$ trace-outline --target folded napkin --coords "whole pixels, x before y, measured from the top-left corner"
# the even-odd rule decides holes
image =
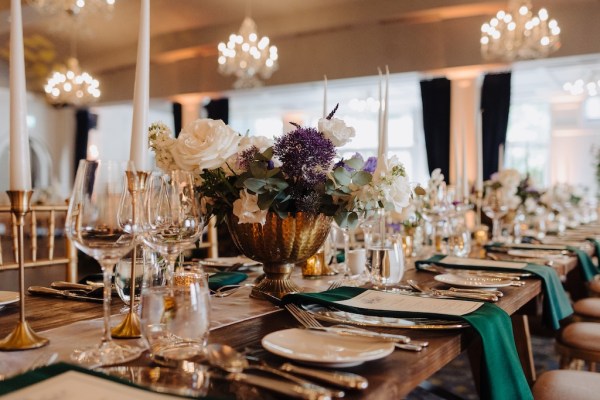
[[[494,305],[486,303],[478,303],[479,307],[474,311],[461,316],[451,315],[452,319],[463,319],[471,324],[481,337],[483,350],[481,370],[481,397],[487,399],[533,399],[532,395],[521,366],[515,346],[511,321],[506,312]],[[387,309],[361,308],[340,304],[339,301],[346,301],[359,295],[369,289],[350,287],[343,287],[320,293],[304,293],[290,294],[283,297],[282,303],[311,304],[317,304],[334,307],[341,310],[368,315],[402,318],[416,315],[437,318],[449,318],[448,314],[430,313],[425,314],[406,311],[391,311]],[[444,300],[448,301],[460,301],[458,300]],[[427,299],[433,300],[442,301],[437,299]]]
[[[230,285],[234,285],[239,283],[247,279],[248,275],[244,273],[236,272],[219,272],[208,277],[209,288],[212,290],[216,290],[223,286]]]
[[[496,268],[488,266],[476,266],[475,263],[466,263],[463,265],[455,263],[444,263],[445,255],[435,255],[426,260],[420,260],[415,262],[416,268],[421,269],[422,264],[434,264],[443,266],[445,268],[452,268],[484,270],[519,272],[526,271],[532,273],[541,278],[544,292],[544,303],[542,319],[546,325],[556,330],[560,329],[560,321],[568,317],[574,313],[568,297],[561,283],[557,273],[550,267],[528,263],[524,268]],[[492,262],[485,260],[486,264]],[[473,259],[464,259],[468,261]],[[509,264],[508,261],[503,264]]]
[[[577,255],[579,267],[586,281],[591,281],[594,277],[596,275],[600,273],[597,266],[593,262],[589,255],[585,251],[573,246],[548,245],[540,244],[533,245],[523,244],[514,244],[506,245],[502,243],[492,243],[485,246],[486,249],[491,248],[503,247],[512,249],[539,250],[567,250],[571,251]]]

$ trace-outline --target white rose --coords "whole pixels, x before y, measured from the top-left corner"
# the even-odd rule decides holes
[[[265,224],[268,210],[262,210],[257,206],[258,196],[250,193],[249,194],[245,188],[240,194],[240,198],[233,203],[233,213],[238,219],[238,223],[259,223],[263,225]]]
[[[407,177],[401,176],[396,176],[392,183],[384,187],[384,191],[385,201],[392,204],[396,212],[401,212],[403,208],[409,205],[411,190],[409,182]]]
[[[538,205],[537,201],[530,197],[526,199],[524,203],[524,206],[526,213],[531,214],[532,214],[537,210],[538,206]]]
[[[229,168],[224,169],[227,176],[234,175],[232,174],[238,175],[246,171],[240,165],[240,161],[239,157],[241,153],[249,149],[253,146],[257,148],[260,153],[264,152],[265,150],[273,145],[273,140],[268,138],[264,136],[245,136],[241,138],[239,143],[237,152],[230,157],[226,161]]]
[[[318,130],[337,147],[340,147],[351,141],[351,140],[355,135],[355,128],[346,126],[345,121],[335,118],[328,119],[324,118],[320,118],[318,122]]]
[[[496,179],[500,182],[503,187],[510,188],[515,188],[515,189],[519,186],[520,182],[520,174],[517,170],[513,169],[506,169],[497,173]]]
[[[202,119],[198,119],[185,127],[182,131],[175,144],[171,150],[173,154],[175,161],[180,169],[191,171],[198,169],[215,169],[221,167],[228,158],[237,152],[239,143],[241,139],[240,135],[238,134],[220,120]]]

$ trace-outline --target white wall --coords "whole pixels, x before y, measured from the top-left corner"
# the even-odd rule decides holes
[[[73,157],[74,151],[75,118],[73,109],[57,109],[49,107],[42,96],[28,93],[27,100],[28,122],[30,138],[35,139],[47,150],[51,163],[48,175],[53,186],[57,200],[67,198],[71,189],[74,165]],[[10,113],[9,102],[9,89],[0,86],[0,193],[4,193],[9,187],[9,157],[8,153],[9,139],[9,117]]]

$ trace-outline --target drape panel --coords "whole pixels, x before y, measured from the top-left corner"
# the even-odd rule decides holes
[[[505,145],[508,124],[511,92],[511,72],[506,73],[494,74],[487,74],[484,78],[481,94],[482,128],[483,177],[487,180],[498,168],[498,149],[500,144]]]
[[[228,98],[223,98],[221,99],[215,99],[211,100],[208,104],[204,106],[207,112],[207,117],[213,119],[218,120],[222,120],[227,125],[229,121],[229,105]]]
[[[174,136],[177,138],[182,128],[182,107],[181,103],[174,102],[173,104],[172,102],[172,109],[174,125]]]
[[[429,173],[435,169],[440,168],[447,182],[449,178],[450,150],[450,114],[451,92],[451,81],[445,78],[436,78],[436,79],[420,82],[423,114],[423,124]]]
[[[80,159],[87,159],[87,153],[89,130],[96,128],[97,124],[97,115],[89,112],[89,109],[85,108],[76,110],[76,125],[75,140],[74,163],[74,174],[76,174]]]

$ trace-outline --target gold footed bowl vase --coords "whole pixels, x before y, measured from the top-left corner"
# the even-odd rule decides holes
[[[316,253],[326,239],[332,222],[332,218],[323,214],[302,213],[300,212],[283,219],[273,212],[268,212],[264,226],[259,223],[245,223],[239,224],[236,215],[230,214],[227,219],[227,225],[233,240],[239,250],[250,259],[263,263],[264,278],[253,288],[250,297],[261,299],[266,299],[263,293],[280,298],[287,294],[302,291],[290,278],[295,264],[304,261]]]

